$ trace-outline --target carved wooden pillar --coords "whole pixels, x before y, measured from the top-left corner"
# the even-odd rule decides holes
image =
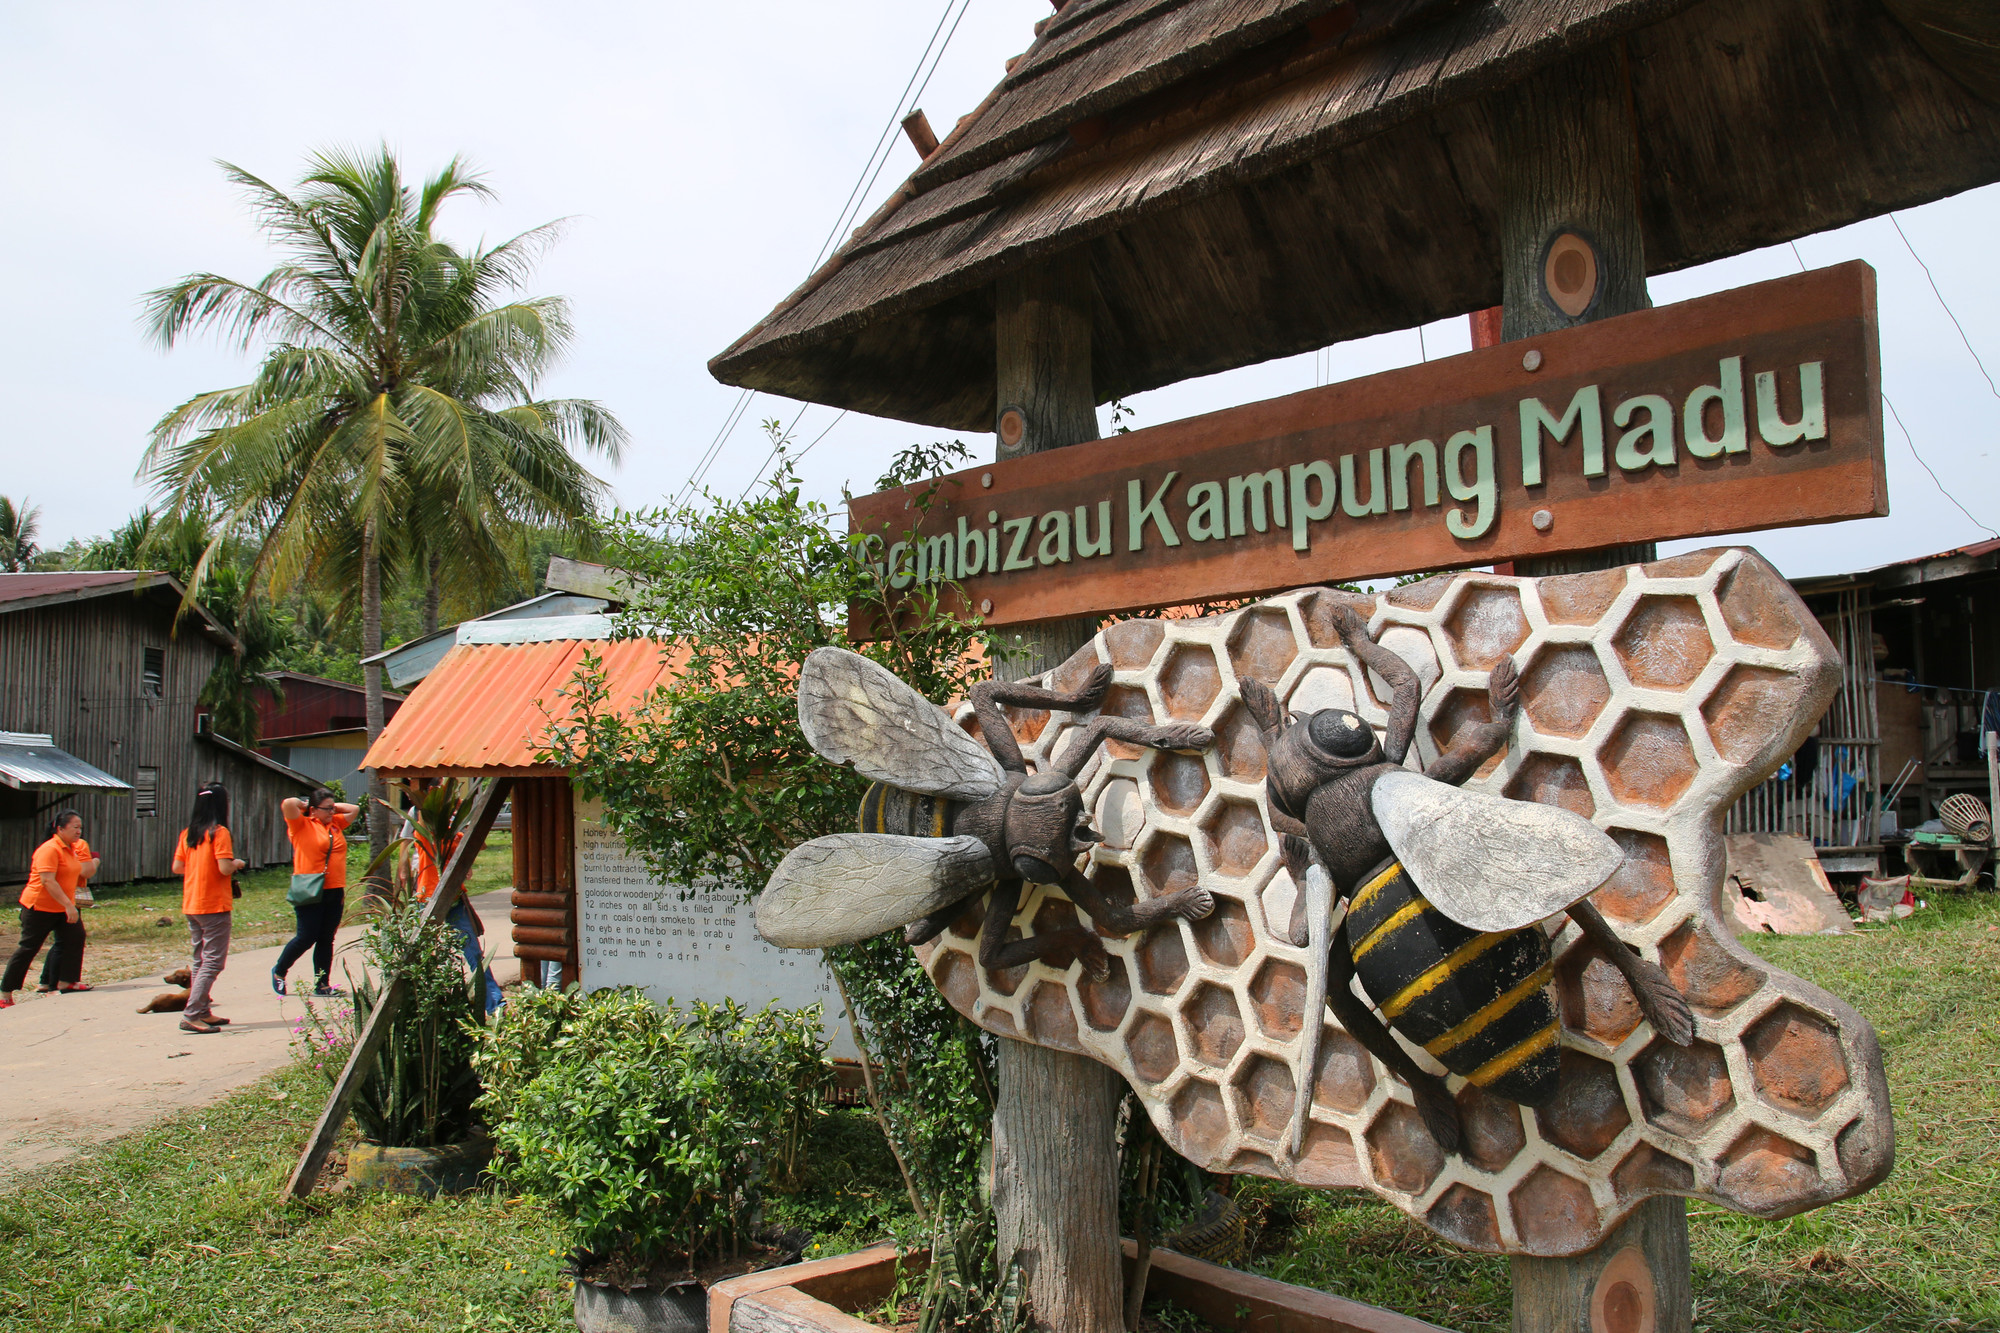
[[[1501,337],[1513,341],[1649,307],[1636,175],[1637,155],[1626,54],[1622,40],[1587,51],[1506,91],[1501,130],[1503,291]],[[1643,1203],[1591,1253],[1564,1259],[1512,1258],[1513,1333],[1688,1333],[1693,1318],[1685,1200],[1664,1196]],[[1646,542],[1514,562],[1514,573],[1531,576],[1581,572],[1656,559],[1656,545]]]
[[[1649,307],[1643,237],[1637,202],[1637,157],[1626,55],[1621,41],[1586,52],[1506,90],[1501,102],[1503,299],[1500,336],[1513,341]],[[1577,552],[1515,562],[1514,572],[1528,577],[1581,572],[1656,559],[1654,543],[1635,543],[1589,552]]]
[[[1122,1083],[1114,1072],[1089,1058],[1002,1038],[999,1043],[999,1089],[994,1121],[994,1197],[1000,1256],[1021,1253],[1034,1321],[1058,1333],[1121,1333],[1122,1323],[1115,1120]],[[1077,250],[996,283],[998,457],[1003,459],[1098,439],[1090,359],[1092,281],[1086,254]],[[1035,624],[1020,635],[1026,655],[1006,668],[1013,678],[1040,673],[1064,662],[1095,633],[1095,621],[1086,617]]]

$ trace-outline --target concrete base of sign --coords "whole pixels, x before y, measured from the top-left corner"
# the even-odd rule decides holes
[[[465,1192],[477,1186],[493,1153],[493,1141],[482,1132],[461,1143],[432,1148],[390,1147],[361,1143],[348,1150],[346,1176],[349,1189],[372,1189],[427,1197]]]
[[[1155,1248],[1146,1285],[1149,1296],[1164,1296],[1221,1331],[1282,1328],[1289,1333],[1442,1333],[1439,1326],[1365,1304]],[[853,1312],[879,1304],[895,1287],[899,1263],[893,1246],[880,1246],[836,1258],[774,1269],[723,1282],[710,1289],[709,1333],[879,1333],[879,1327],[857,1318]],[[927,1267],[927,1255],[903,1256],[905,1274]],[[1124,1241],[1125,1269],[1129,1280],[1135,1258],[1133,1241]]]

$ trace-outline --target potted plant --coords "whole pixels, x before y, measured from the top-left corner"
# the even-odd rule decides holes
[[[512,1002],[497,1018],[476,1060],[485,1089],[478,1106],[493,1129],[495,1175],[513,1187],[540,1197],[571,1220],[576,1230],[576,1320],[583,1333],[706,1327],[705,1287],[711,1282],[794,1257],[759,1233],[755,1214],[765,1187],[788,1188],[801,1169],[808,1120],[822,1113],[832,1074],[817,1009],[747,1011],[737,1003],[658,1006],[634,989],[541,991]]]

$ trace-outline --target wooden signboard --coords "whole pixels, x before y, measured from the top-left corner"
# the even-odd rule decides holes
[[[1626,543],[1730,533],[1887,514],[1874,271],[1859,261],[946,476],[924,509],[915,486],[851,500],[852,531],[891,589],[954,580],[989,624],[1003,625],[1248,595],[1306,585],[1507,561]]]

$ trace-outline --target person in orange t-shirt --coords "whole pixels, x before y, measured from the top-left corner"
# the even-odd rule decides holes
[[[361,810],[358,805],[338,802],[330,790],[316,787],[306,799],[287,798],[280,804],[294,852],[292,903],[296,925],[294,937],[285,944],[270,977],[273,990],[280,995],[287,994],[287,978],[292,965],[310,949],[316,981],[314,996],[329,997],[344,994],[329,983],[335,939],[343,916],[347,852],[344,832]],[[300,896],[311,891],[316,879],[318,892],[303,902]]]
[[[483,924],[469,902],[462,895],[444,918],[463,936],[462,951],[470,971],[483,977],[485,990],[485,1011],[489,1016],[504,1003],[503,991],[485,964],[480,942],[483,934]],[[427,902],[435,895],[441,878],[439,857],[434,856],[430,838],[412,825],[406,825],[406,835],[412,844],[419,900]],[[463,840],[463,832],[451,835],[442,860],[448,862]]]
[[[190,932],[192,957],[189,992],[180,1026],[182,1030],[203,1035],[217,1031],[229,1021],[212,1013],[212,989],[226,963],[233,919],[234,875],[247,863],[235,857],[228,827],[229,797],[221,783],[208,782],[197,792],[187,827],[180,833],[172,868],[183,876],[183,910]]]
[[[54,934],[62,951],[62,964],[57,981],[62,992],[90,988],[79,983],[86,936],[74,896],[86,873],[74,849],[82,834],[82,818],[74,809],[59,812],[49,826],[49,837],[34,852],[28,881],[20,896],[21,939],[0,977],[0,1009],[15,1005],[14,997],[44,942]]]
[[[80,965],[76,983],[67,988],[60,987],[60,980],[65,969],[64,954],[59,936],[51,942],[45,956],[37,993],[48,993],[63,989],[94,989],[80,981]],[[75,900],[79,908],[95,902],[88,883],[101,867],[101,858],[97,857],[83,838],[79,837],[71,846],[72,854],[77,858],[79,866],[79,882]]]

